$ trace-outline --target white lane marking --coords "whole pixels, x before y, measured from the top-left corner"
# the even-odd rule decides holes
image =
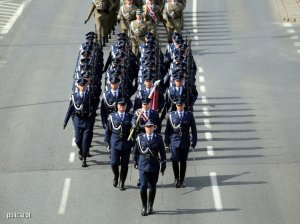
[[[210,172],[210,177],[212,189],[213,196],[214,202],[215,207],[216,211],[222,211],[223,209],[221,197],[220,190],[218,185],[217,176],[216,172]]]
[[[198,31],[198,29],[193,29],[193,33],[197,33]]]
[[[198,70],[200,73],[203,73],[204,71],[202,67],[199,67]]]
[[[201,99],[202,103],[207,103],[207,99],[206,96],[201,96]]]
[[[11,14],[8,15],[7,13],[7,15],[1,14],[1,18],[10,18]]]
[[[295,33],[295,30],[293,29],[287,29],[286,32],[290,34],[293,33]]]
[[[211,128],[210,122],[209,119],[204,119],[204,126],[207,128]]]
[[[297,48],[298,47],[300,46],[300,42],[294,42],[294,44]]]
[[[206,91],[206,87],[202,85],[200,87],[200,91],[203,93],[207,92]]]
[[[292,27],[293,26],[292,23],[286,22],[282,24],[284,25],[282,26],[288,27]]]
[[[211,115],[210,114],[207,107],[203,107],[203,114],[207,116]]]
[[[194,36],[195,41],[196,40],[199,40],[199,37],[198,36]]]
[[[210,132],[205,132],[205,137],[207,140],[211,140],[212,138],[212,136]]]
[[[5,4],[6,5],[13,5],[17,6],[21,5],[19,3],[5,2],[3,5],[3,3],[2,1],[0,5],[3,6]]]
[[[75,152],[71,152],[69,158],[69,162],[72,162],[70,163],[74,162],[75,158]]]
[[[77,147],[77,145],[75,141],[75,138],[73,138],[72,141],[72,147]]]
[[[205,77],[203,76],[199,76],[199,81],[203,83],[204,81],[205,83]]]
[[[193,0],[193,26],[196,27],[197,27],[197,0]]]
[[[9,20],[6,25],[5,25],[1,31],[1,34],[4,34],[8,33],[11,28],[14,24],[18,18],[22,13],[26,5],[30,3],[31,0],[28,0],[24,1]]]
[[[65,214],[66,207],[68,198],[69,190],[71,182],[71,178],[66,178],[64,182],[64,184],[62,196],[60,205],[59,209],[58,214]]]
[[[208,156],[214,156],[215,155],[213,149],[213,147],[211,146],[207,146],[207,152]]]
[[[8,12],[12,12],[16,11],[17,8],[4,8],[6,9],[2,8],[6,6],[1,6],[1,11]]]
[[[10,17],[13,13],[12,12],[8,12],[0,9],[1,16],[5,14],[6,15],[10,15]]]
[[[292,40],[296,40],[299,39],[299,36],[295,35],[290,37]]]

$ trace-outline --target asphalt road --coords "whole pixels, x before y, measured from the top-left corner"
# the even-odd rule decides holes
[[[0,137],[0,223],[32,223],[36,224],[71,223],[131,223],[174,223],[275,224],[298,224],[300,219],[300,182],[299,168],[300,157],[299,146],[300,110],[299,101],[300,65],[300,25],[281,22],[276,1],[218,0],[189,1],[185,13],[185,28],[192,31],[192,48],[198,69],[197,83],[199,96],[195,110],[199,139],[195,153],[190,153],[186,178],[187,188],[175,189],[172,184],[173,176],[170,161],[164,177],[159,179],[157,196],[154,206],[156,214],[145,217],[140,216],[141,203],[136,183],[138,173],[130,168],[126,184],[127,190],[122,192],[112,186],[112,174],[108,156],[103,143],[103,129],[97,120],[91,153],[93,157],[88,160],[89,168],[83,169],[77,156],[76,148],[72,147],[73,131],[70,123],[66,130],[61,130],[71,91],[72,75],[80,43],[84,40],[84,34],[93,29],[93,22],[82,24],[91,6],[88,1],[42,1],[32,0],[27,2],[18,18],[8,32],[0,32],[0,122],[1,126]],[[30,213],[30,218],[7,218],[7,213]],[[5,19],[1,13],[0,20],[5,24]],[[0,1],[0,9],[7,1]],[[108,46],[104,54],[108,56]]]

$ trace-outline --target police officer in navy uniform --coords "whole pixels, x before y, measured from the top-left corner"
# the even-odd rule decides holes
[[[136,128],[135,129],[135,132],[137,135],[143,133],[145,133],[145,123],[149,120],[153,121],[156,125],[156,127],[154,131],[154,133],[159,134],[161,133],[161,121],[159,117],[159,113],[157,111],[150,109],[150,101],[152,101],[148,98],[143,98],[142,101],[142,108],[138,109],[134,114],[132,120],[132,127]],[[137,181],[137,186],[140,186],[140,180]],[[138,121],[137,120],[140,114],[142,114],[141,115]]]
[[[185,99],[179,98],[176,103],[177,110],[170,112],[167,119],[167,123],[165,133],[165,142],[167,149],[171,149],[171,157],[173,170],[175,178],[175,187],[177,188],[182,187],[186,187],[184,182],[189,151],[190,145],[193,149],[197,143],[197,132],[195,120],[192,112],[186,111],[184,110],[185,104]],[[179,161],[180,163],[180,172],[179,169]],[[190,129],[192,135],[190,137]]]
[[[118,180],[120,176],[120,182],[119,187],[121,191],[125,190],[125,182],[127,175],[131,149],[134,144],[131,140],[127,140],[130,132],[131,126],[132,114],[126,112],[126,105],[127,101],[123,98],[120,98],[117,103],[118,111],[113,113],[109,115],[108,120],[107,126],[105,130],[105,142],[110,153],[111,159],[111,165],[114,176],[113,182],[113,186],[116,187],[118,186]],[[119,173],[119,167],[121,165],[120,175]]]
[[[120,84],[120,80],[118,77],[114,77],[114,76],[110,78],[111,87],[110,90],[104,92],[103,94],[103,98],[101,102],[101,113],[100,111],[103,128],[106,128],[107,120],[109,114],[116,111],[116,102],[121,98],[125,98],[127,105],[126,110],[127,112],[131,109],[132,105],[132,103],[127,95],[123,94],[125,95],[123,96],[121,89],[119,85]]]
[[[73,116],[73,121],[75,133],[75,142],[79,149],[79,157],[82,161],[82,167],[87,167],[86,158],[88,156],[91,143],[93,135],[93,128],[95,120],[96,112],[97,108],[92,97],[90,101],[90,92],[86,91],[87,87],[87,79],[82,78],[77,81],[79,91],[71,95],[71,98],[69,106],[64,122],[63,128],[65,128],[67,124],[70,117]]]
[[[154,110],[150,109],[150,101],[152,101],[148,98],[143,98],[142,101],[142,108],[139,109],[134,113],[132,121],[132,124],[136,129],[137,134],[144,133],[145,133],[145,123],[149,120],[153,121],[156,125],[156,129],[154,131],[155,133],[160,134],[161,132],[161,123],[158,112],[157,112]],[[137,123],[137,121],[138,117],[141,112],[143,116],[142,115]],[[136,126],[137,124],[138,122],[138,126]]]
[[[141,215],[144,216],[153,213],[153,206],[156,193],[156,186],[158,179],[160,170],[163,176],[166,166],[166,153],[164,144],[162,136],[154,133],[155,128],[155,124],[150,120],[148,120],[145,125],[145,129],[146,133],[138,135],[135,146],[134,151],[134,167],[139,170],[140,182],[141,180],[140,192],[142,203],[142,208]],[[149,186],[149,197],[147,194],[147,190]],[[147,208],[147,198],[149,198],[148,205],[148,211]]]

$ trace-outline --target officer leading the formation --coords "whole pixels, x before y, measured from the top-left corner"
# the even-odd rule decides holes
[[[166,166],[166,155],[165,148],[162,136],[154,133],[155,128],[155,124],[150,120],[148,120],[145,125],[145,129],[146,133],[138,135],[135,146],[134,151],[134,167],[139,170],[140,182],[141,182],[140,191],[141,198],[142,202],[142,208],[141,215],[145,216],[153,213],[153,206],[155,198],[156,192],[156,186],[158,179],[160,170],[163,176]],[[148,198],[147,191],[149,186],[149,196]],[[148,199],[148,211],[147,208],[147,197]]]
[[[171,150],[171,156],[172,164],[175,180],[175,187],[177,188],[182,187],[186,187],[184,182],[186,170],[188,154],[189,154],[190,144],[193,149],[197,143],[197,132],[196,125],[193,113],[188,111],[184,111],[185,103],[184,99],[179,98],[176,103],[177,110],[170,112],[167,119],[167,123],[165,133],[165,143],[167,148]],[[192,138],[190,135],[190,128],[192,133]],[[180,163],[180,172],[179,169],[179,161]]]
[[[87,167],[86,158],[88,156],[91,143],[93,135],[93,128],[95,120],[96,112],[97,108],[95,103],[93,101],[91,102],[90,94],[87,90],[87,79],[82,78],[77,81],[79,91],[71,95],[70,103],[65,119],[63,128],[65,128],[68,122],[70,117],[73,117],[73,121],[75,133],[75,142],[79,149],[79,157],[82,162],[82,167]]]
[[[134,143],[131,141],[127,141],[130,132],[131,126],[132,115],[126,112],[126,99],[122,98],[118,100],[117,105],[118,111],[113,113],[109,115],[108,120],[107,126],[105,130],[105,142],[107,146],[108,150],[110,150],[111,161],[111,165],[114,176],[113,182],[113,186],[117,188],[119,176],[120,176],[120,182],[119,186],[121,191],[125,190],[125,182],[127,175],[131,149]],[[121,165],[120,175],[119,173],[119,167]]]
[[[142,10],[137,10],[136,13],[136,20],[132,21],[130,24],[130,37],[132,41],[132,51],[136,57],[139,57],[139,46],[144,43],[145,43],[145,35],[148,31],[148,29],[149,29],[147,24],[144,20],[143,18],[143,14]]]

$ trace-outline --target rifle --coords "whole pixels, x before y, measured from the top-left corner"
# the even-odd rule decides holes
[[[191,43],[190,32],[188,29],[186,36],[187,50],[186,54],[187,60],[187,72],[186,79],[187,97],[186,102],[187,110],[191,110],[190,101],[190,92],[192,87],[190,86],[192,70],[192,60]]]
[[[161,72],[160,74],[161,69],[160,58],[160,52],[159,37],[157,33],[155,48],[155,63],[156,71],[157,79],[160,79],[161,77]]]
[[[142,115],[143,111],[141,111],[138,116],[135,124],[135,125],[136,126],[131,128],[129,136],[127,140],[128,141],[132,140],[132,136],[135,131],[135,129],[136,131],[139,124],[141,116],[141,113]]]

